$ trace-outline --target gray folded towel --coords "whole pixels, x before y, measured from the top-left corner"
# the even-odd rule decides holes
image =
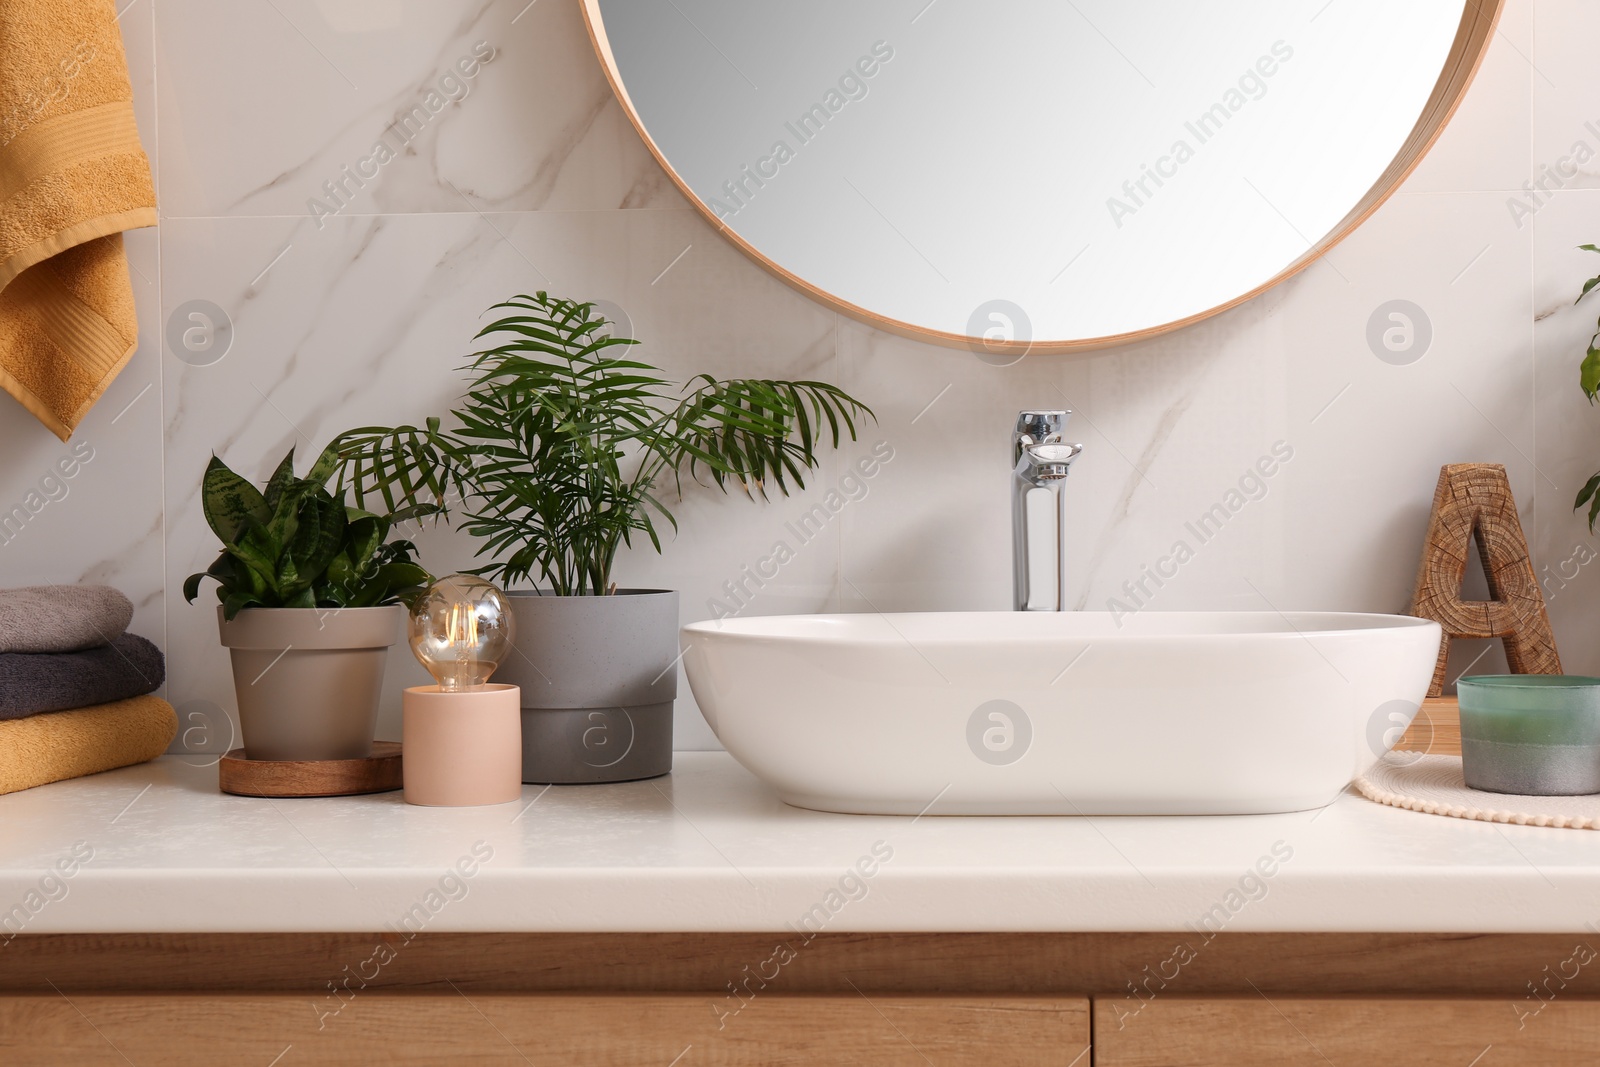
[[[52,585],[0,590],[0,653],[64,653],[108,645],[126,630],[133,617],[133,605],[122,593],[108,586],[88,585]]]
[[[106,646],[70,653],[0,654],[0,721],[23,718],[39,713],[66,710],[119,701],[152,692],[164,682],[164,656],[148,639],[125,633]]]

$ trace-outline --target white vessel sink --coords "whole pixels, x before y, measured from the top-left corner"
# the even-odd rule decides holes
[[[862,814],[1235,814],[1295,811],[1324,806],[1394,743],[1426,693],[1440,644],[1438,624],[1405,616],[1333,613],[1144,613],[1120,618],[1091,612],[979,612],[781,616],[695,623],[682,629],[687,674],[699,706],[726,749],[791,805]]]

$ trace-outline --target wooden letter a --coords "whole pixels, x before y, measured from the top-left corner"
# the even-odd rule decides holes
[[[1510,671],[1521,674],[1560,674],[1561,668],[1551,628],[1504,467],[1497,464],[1452,464],[1441,468],[1410,614],[1440,622],[1444,632],[1429,696],[1441,696],[1451,638],[1502,638]],[[1482,557],[1491,601],[1464,601],[1460,595],[1470,552],[1470,540],[1475,537]]]

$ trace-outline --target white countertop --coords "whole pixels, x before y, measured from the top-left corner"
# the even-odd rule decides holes
[[[434,931],[779,931],[787,925],[830,931],[1168,931],[1214,916],[1206,928],[1232,931],[1573,932],[1600,920],[1600,833],[1470,822],[1386,808],[1349,793],[1321,812],[1243,817],[910,818],[833,815],[787,807],[725,753],[679,753],[670,778],[611,786],[525,787],[520,803],[484,808],[407,807],[398,792],[357,798],[270,801],[219,794],[215,769],[178,757],[0,797],[0,921],[24,913],[26,932],[371,931],[389,926]],[[89,858],[67,878],[46,873],[75,848]],[[1251,871],[1263,856],[1271,878]],[[865,857],[869,878],[850,872]],[[450,871],[464,859],[469,878]]]

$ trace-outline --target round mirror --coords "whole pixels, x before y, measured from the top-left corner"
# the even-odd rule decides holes
[[[1494,26],[1502,0],[1231,0],[1220,5],[1151,0],[974,3],[970,0],[811,0],[797,4],[736,0],[584,0],[591,33],[618,97],[668,173],[728,237],[777,275],[837,309],[895,333],[1002,354],[1103,346],[1164,332],[1235,305],[1301,270],[1378,207],[1432,144],[1467,86]]]

